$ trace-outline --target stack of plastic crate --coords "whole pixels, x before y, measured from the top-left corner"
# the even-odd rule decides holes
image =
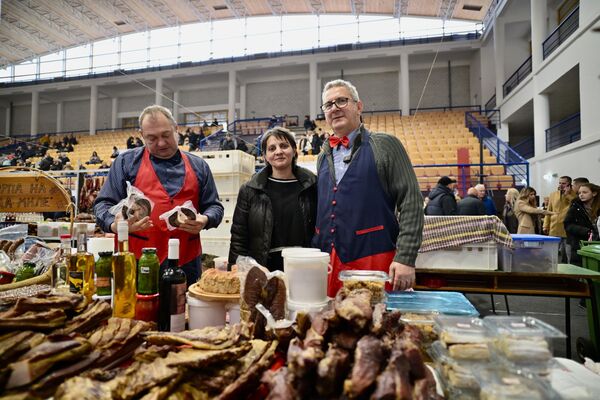
[[[232,220],[237,200],[238,192],[241,185],[250,179],[255,170],[255,160],[253,156],[238,150],[233,150],[229,151],[213,151],[196,153],[209,164],[219,194],[219,198],[224,207],[224,216],[220,225],[216,228],[201,231],[201,238],[203,253],[221,256],[228,256],[231,233]]]

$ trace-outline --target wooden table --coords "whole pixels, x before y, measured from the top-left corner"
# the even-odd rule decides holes
[[[566,349],[568,358],[571,358],[571,339],[570,298],[591,298],[593,332],[598,336],[600,332],[600,324],[593,280],[600,280],[600,273],[583,268],[568,264],[559,264],[556,272],[534,272],[530,273],[477,270],[431,269],[420,268],[416,270],[416,282],[415,289],[422,290],[456,291],[466,293],[539,296],[550,297],[565,297],[565,327],[567,338]],[[596,343],[600,343],[600,338],[596,338]]]

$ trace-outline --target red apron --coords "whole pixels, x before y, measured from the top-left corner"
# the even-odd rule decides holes
[[[177,206],[182,205],[186,200],[191,200],[195,208],[199,211],[200,188],[188,158],[182,151],[181,155],[184,163],[185,171],[184,184],[178,193],[171,199],[156,174],[151,162],[149,152],[145,149],[141,164],[135,181],[134,186],[142,191],[154,204],[151,214],[153,227],[147,230],[130,233],[129,238],[130,251],[134,253],[137,259],[141,258],[142,248],[147,247],[156,247],[158,257],[161,263],[168,257],[168,239],[177,237],[180,241],[179,266],[189,262],[201,255],[200,235],[192,235],[178,229],[169,232],[165,220],[160,220],[159,216]]]
[[[390,251],[368,256],[355,260],[349,262],[344,265],[337,255],[335,248],[333,248],[330,257],[331,271],[328,275],[328,297],[335,297],[338,291],[342,286],[341,282],[338,278],[340,272],[344,270],[370,270],[381,271],[389,273],[389,267],[393,260],[396,252],[396,250],[392,250]],[[391,285],[386,282],[386,290],[391,290]]]

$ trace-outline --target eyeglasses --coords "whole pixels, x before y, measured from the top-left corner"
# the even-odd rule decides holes
[[[339,109],[345,108],[348,104],[349,101],[354,101],[353,99],[346,97],[339,97],[339,98],[329,101],[325,103],[321,106],[322,111],[326,112],[332,110],[334,105]]]

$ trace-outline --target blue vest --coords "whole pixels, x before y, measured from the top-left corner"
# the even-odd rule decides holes
[[[338,186],[329,168],[327,159],[332,157],[331,153],[327,154],[318,171],[318,197],[317,218],[313,246],[329,253],[334,247],[341,261],[347,263],[364,257],[394,250],[399,232],[398,222],[395,213],[395,204],[383,188],[378,175],[373,151],[369,142],[369,132],[363,131],[359,147],[352,157],[350,164]]]

